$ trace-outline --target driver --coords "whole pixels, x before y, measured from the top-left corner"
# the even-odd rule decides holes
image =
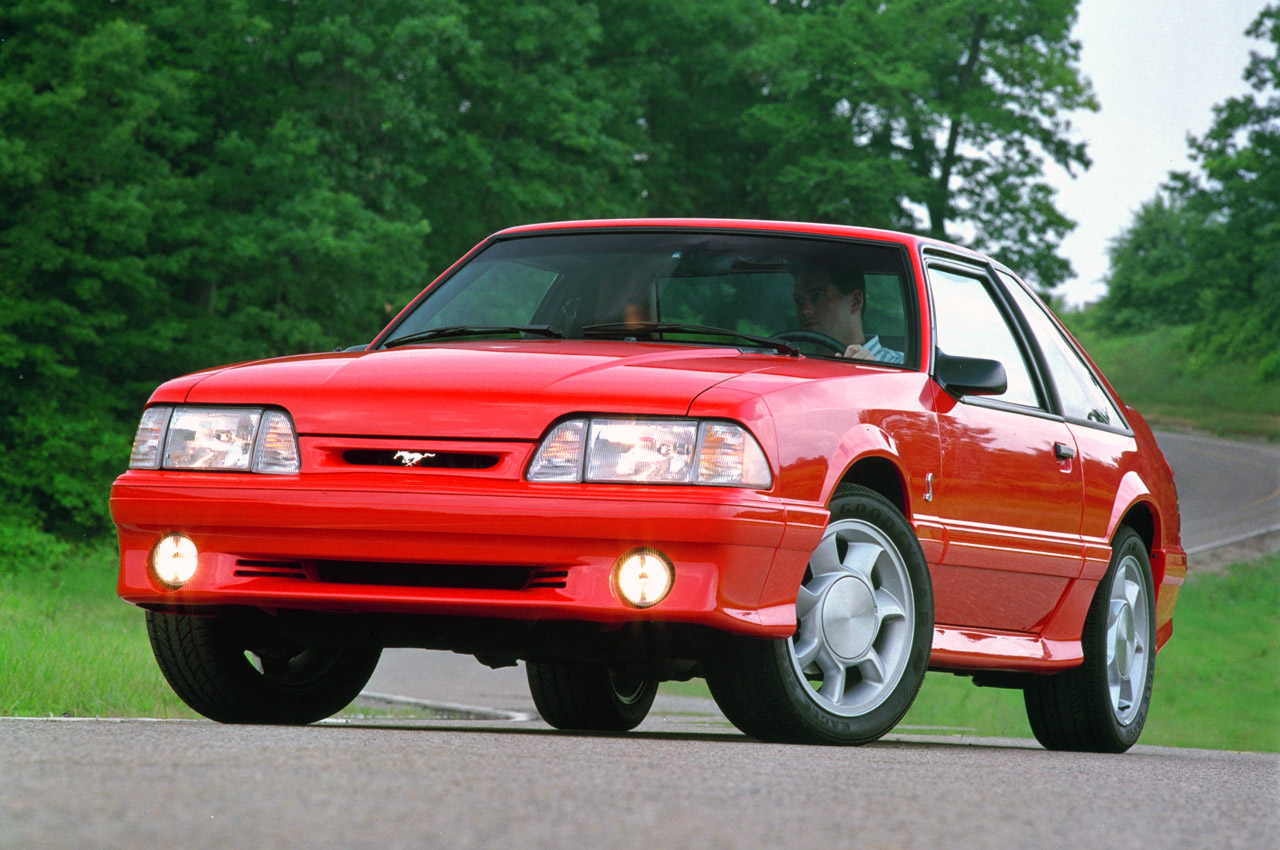
[[[904,364],[904,353],[883,347],[876,336],[867,337],[863,327],[863,311],[865,304],[865,279],[861,271],[850,271],[837,275],[827,266],[815,265],[805,269],[794,279],[794,299],[799,317],[806,330],[829,336],[846,347],[837,356],[895,364]]]

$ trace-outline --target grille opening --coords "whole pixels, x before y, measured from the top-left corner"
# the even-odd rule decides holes
[[[281,561],[250,559],[237,559],[236,568],[233,573],[234,577],[253,578],[281,578],[306,580],[308,576],[302,564],[294,561]]]
[[[419,563],[395,563],[352,561],[321,561],[316,564],[319,580],[326,582],[384,586],[506,590],[522,590],[529,584],[533,570],[523,566]]]
[[[352,449],[343,452],[344,461],[350,465],[424,469],[482,470],[492,468],[500,462],[501,458],[498,454],[465,452],[414,452],[407,450],[373,449]]]
[[[567,584],[568,569],[560,569],[558,570],[539,570],[534,572],[524,589],[553,588],[565,588]]]

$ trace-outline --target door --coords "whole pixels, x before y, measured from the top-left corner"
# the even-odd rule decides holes
[[[938,388],[935,401],[942,456],[932,504],[944,531],[946,544],[939,562],[933,567],[937,624],[1037,633],[1052,614],[1070,582],[1080,574],[1084,556],[1081,532],[1083,484],[1075,439],[1064,420],[1050,411],[1045,388],[1027,353],[1025,338],[991,280],[980,269],[934,263],[929,268],[936,347],[950,355],[1000,360],[1008,376],[1008,389],[1001,395],[955,398]]]

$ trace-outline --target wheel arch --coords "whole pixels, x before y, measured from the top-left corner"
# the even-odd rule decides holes
[[[1166,564],[1163,554],[1165,529],[1159,506],[1150,490],[1136,472],[1130,472],[1123,479],[1113,508],[1107,536],[1108,542],[1114,542],[1115,537],[1121,528],[1130,528],[1141,538],[1150,560],[1154,585],[1158,596],[1163,583]]]
[[[896,460],[879,454],[860,457],[848,466],[840,478],[837,487],[829,496],[828,500],[835,495],[838,485],[849,484],[860,485],[874,491],[883,496],[895,506],[905,517],[910,515],[906,494],[905,475]]]
[[[854,484],[864,486],[885,497],[906,517],[911,517],[907,483],[908,478],[894,438],[879,427],[865,423],[849,431],[833,456],[823,494],[823,504],[829,504],[841,484]],[[833,473],[840,469],[838,476]]]

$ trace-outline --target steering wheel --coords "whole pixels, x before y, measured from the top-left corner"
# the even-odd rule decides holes
[[[842,356],[847,346],[835,338],[820,332],[800,329],[801,330],[788,330],[772,334],[770,338],[788,342],[807,343]]]

